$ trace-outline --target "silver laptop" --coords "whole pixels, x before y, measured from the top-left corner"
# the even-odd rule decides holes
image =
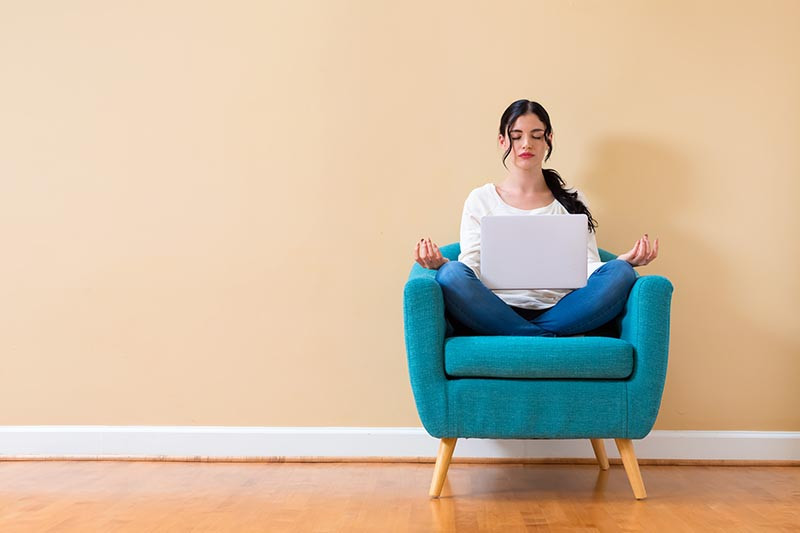
[[[573,289],[585,286],[587,282],[588,219],[583,213],[563,215],[492,215],[481,218],[481,237],[480,260],[481,280],[489,289]]]

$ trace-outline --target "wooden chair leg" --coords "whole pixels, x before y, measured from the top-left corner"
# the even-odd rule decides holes
[[[440,443],[432,481],[429,493],[430,497],[437,498],[440,496],[457,440],[456,438],[443,438]]]
[[[609,470],[609,462],[607,456],[603,439],[590,439],[593,449],[601,470]]]
[[[634,449],[633,444],[631,439],[614,439],[620,454],[625,470],[636,499],[642,499],[646,498],[646,493]]]

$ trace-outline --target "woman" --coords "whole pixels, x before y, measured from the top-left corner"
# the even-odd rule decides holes
[[[457,261],[450,261],[442,256],[437,245],[428,238],[417,241],[413,257],[423,267],[437,270],[436,279],[442,288],[448,322],[448,336],[459,330],[463,334],[541,336],[567,336],[581,334],[595,329],[609,322],[621,312],[636,278],[633,267],[647,265],[658,256],[658,239],[651,245],[647,234],[640,238],[629,251],[606,263],[600,261],[595,235],[596,225],[581,194],[566,188],[564,182],[555,170],[541,168],[552,152],[553,131],[548,113],[539,103],[523,99],[512,103],[501,116],[498,141],[504,150],[503,165],[510,171],[499,187],[489,183],[472,191],[465,202],[462,218],[460,236],[461,251]],[[587,256],[589,277],[586,286],[575,290],[490,290],[480,280],[480,219],[487,215],[540,215],[569,213],[587,215],[590,229]],[[513,166],[509,169],[505,162],[511,154]]]

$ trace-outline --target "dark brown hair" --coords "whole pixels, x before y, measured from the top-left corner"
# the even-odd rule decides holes
[[[541,104],[525,99],[521,99],[514,102],[505,110],[501,117],[499,131],[500,135],[510,140],[509,130],[520,116],[530,113],[535,114],[545,126],[545,138],[548,148],[544,161],[548,160],[554,148],[550,136],[553,130],[549,115]],[[572,189],[567,188],[565,182],[556,170],[542,168],[543,173],[546,184],[557,201],[562,204],[567,211],[572,214],[583,214],[587,215],[590,232],[594,232],[598,224],[587,207],[578,197],[578,193]],[[507,169],[506,160],[512,149],[512,143],[510,142],[503,158],[503,164]]]

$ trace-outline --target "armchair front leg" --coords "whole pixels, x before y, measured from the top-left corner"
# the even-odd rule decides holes
[[[437,498],[440,496],[457,440],[456,438],[442,438],[440,444],[429,494],[433,498]]]
[[[646,499],[646,493],[634,449],[633,444],[631,439],[615,439],[616,444],[618,449],[630,484],[633,490],[636,499]]]

